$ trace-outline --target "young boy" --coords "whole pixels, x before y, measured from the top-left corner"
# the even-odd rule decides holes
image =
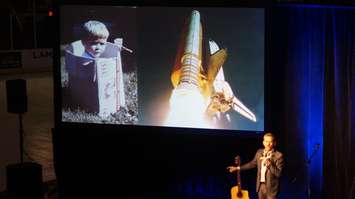
[[[97,115],[104,117],[108,116],[112,113],[118,112],[120,108],[125,106],[125,100],[123,80],[123,74],[121,60],[122,38],[115,39],[115,43],[108,42],[109,32],[105,25],[101,22],[93,20],[89,20],[82,26],[82,30],[81,40],[78,40],[71,43],[66,50],[66,58],[65,58],[68,75],[68,85],[69,107],[74,110],[80,109],[89,112],[99,113]]]
[[[83,54],[84,57],[91,58],[98,58],[104,51],[106,47],[106,43],[109,36],[109,34],[108,30],[104,24],[98,21],[91,20],[86,22],[83,27],[83,30],[82,43],[85,49],[85,51]]]

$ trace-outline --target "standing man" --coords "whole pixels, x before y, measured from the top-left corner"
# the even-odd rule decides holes
[[[259,199],[276,199],[279,191],[279,179],[281,175],[284,163],[282,153],[274,149],[276,142],[274,135],[268,131],[263,137],[263,142],[264,148],[257,151],[253,160],[239,167],[231,166],[227,168],[231,173],[240,170],[240,171],[247,170],[257,167],[256,191],[258,194]]]

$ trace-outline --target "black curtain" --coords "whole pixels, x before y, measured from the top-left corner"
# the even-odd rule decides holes
[[[331,9],[327,18],[328,23],[326,51],[325,77],[324,130],[324,188],[326,198],[344,198],[349,199],[354,198],[352,184],[354,181],[354,159],[355,155],[354,150],[355,144],[354,140],[355,136],[355,119],[354,115],[355,89],[354,85],[355,77],[355,10],[341,10]]]
[[[355,120],[355,109],[353,104],[355,100],[355,50],[355,9],[350,7],[293,5],[277,5],[272,10],[272,51],[270,71],[276,82],[272,84],[283,92],[272,90],[271,92],[276,95],[282,107],[281,113],[274,114],[278,120],[273,125],[284,131],[283,140],[285,152],[289,159],[287,173],[296,184],[290,184],[290,190],[295,189],[301,199],[309,195],[313,198],[342,198],[349,199],[354,197],[354,182],[355,132],[354,128]],[[318,147],[322,150],[317,152]],[[280,82],[284,83],[280,87]]]

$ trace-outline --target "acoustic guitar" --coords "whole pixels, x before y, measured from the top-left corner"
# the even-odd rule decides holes
[[[231,190],[231,199],[249,199],[249,195],[247,190],[242,190],[241,187],[241,181],[240,172],[241,171],[237,170],[237,186],[232,187]],[[240,166],[240,157],[238,156],[236,157],[235,158],[235,162],[236,166]]]

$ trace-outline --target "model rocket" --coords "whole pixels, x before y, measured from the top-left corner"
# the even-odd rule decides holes
[[[200,13],[194,9],[186,22],[183,31],[179,45],[174,67],[171,75],[171,79],[174,89],[170,98],[170,111],[168,119],[168,125],[189,126],[198,127],[205,123],[208,128],[208,118],[220,118],[220,115],[225,113],[231,109],[231,108],[247,118],[255,122],[257,117],[235,96],[229,84],[225,81],[222,67],[227,57],[227,53],[226,49],[220,49],[216,42],[211,40],[208,42],[210,52],[205,66],[202,65],[203,49],[203,32],[200,20]],[[228,114],[227,119],[230,121]]]

